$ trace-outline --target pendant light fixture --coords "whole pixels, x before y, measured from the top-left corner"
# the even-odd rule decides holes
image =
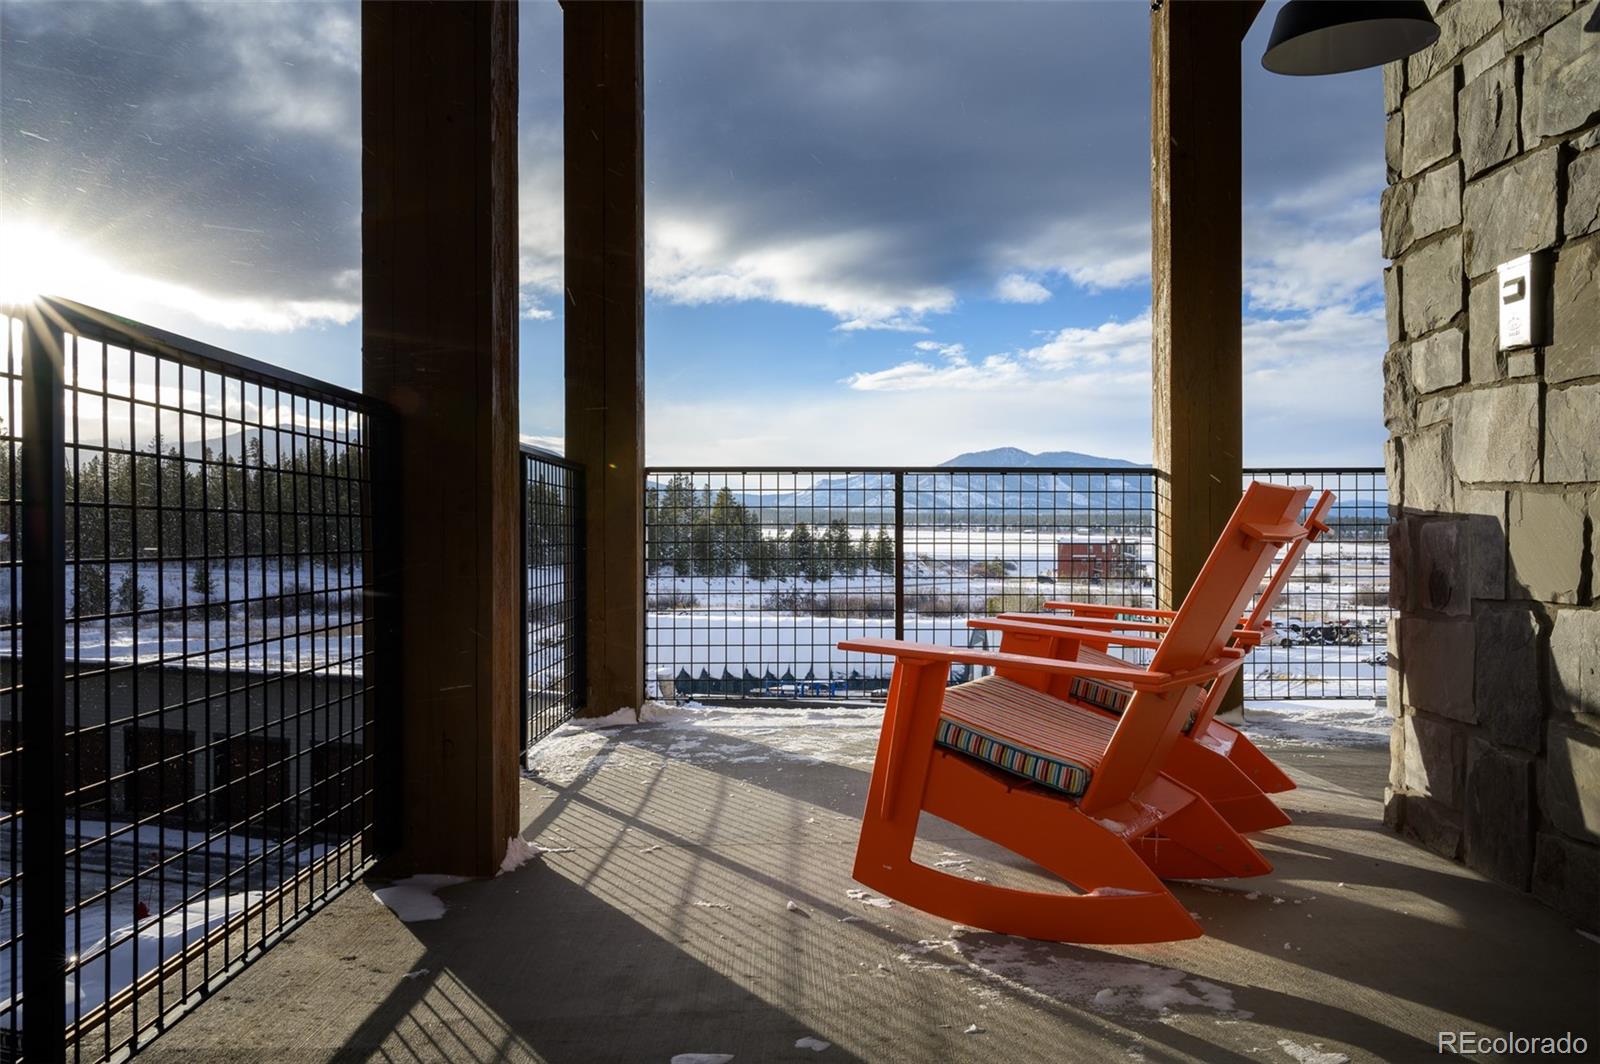
[[[1339,73],[1372,67],[1408,56],[1437,41],[1440,32],[1423,0],[1289,0],[1278,13],[1262,63],[1267,70],[1286,75],[1317,75]]]

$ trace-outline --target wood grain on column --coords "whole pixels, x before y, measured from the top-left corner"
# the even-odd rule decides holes
[[[396,535],[387,568],[373,574],[382,600],[398,612],[397,676],[375,678],[390,691],[375,713],[400,715],[403,770],[402,864],[425,872],[492,875],[518,826],[517,774],[521,663],[519,650],[520,538],[517,395],[517,6],[511,3],[370,2],[363,7],[363,380],[364,392],[384,407],[393,444],[392,483],[376,485],[376,520],[393,521]]]
[[[639,705],[644,699],[644,505],[644,364],[642,6],[638,2],[564,4],[566,365],[566,455],[584,467],[586,484],[585,589],[584,607],[587,687],[580,712],[596,716]]]
[[[1168,0],[1153,11],[1151,33],[1154,459],[1158,474],[1159,605],[1173,609],[1183,599],[1242,492],[1241,39],[1262,4],[1229,0]]]

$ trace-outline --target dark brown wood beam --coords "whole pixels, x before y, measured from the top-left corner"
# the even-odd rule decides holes
[[[580,712],[594,716],[640,705],[644,697],[644,509],[643,46],[640,2],[565,3],[564,7],[565,167],[565,436],[567,456],[583,466],[586,480],[585,589],[584,605],[587,687]]]
[[[396,633],[393,674],[372,677],[381,686],[375,714],[400,717],[403,802],[398,865],[426,872],[485,875],[497,870],[518,820],[518,714],[520,710],[520,541],[518,435],[517,5],[493,2],[405,2],[365,3],[362,32],[363,180],[363,388],[387,416],[390,462],[375,490],[375,522],[387,523],[389,547],[371,575],[382,620]]]
[[[1187,593],[1242,493],[1242,382],[1241,39],[1260,4],[1233,0],[1167,0],[1152,11],[1151,47],[1153,408],[1154,464],[1157,469],[1159,606],[1175,609]]]

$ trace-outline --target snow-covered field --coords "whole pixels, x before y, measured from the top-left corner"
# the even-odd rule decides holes
[[[713,693],[707,685],[728,680],[752,697],[837,696],[868,693],[888,682],[884,660],[836,649],[841,639],[894,636],[894,577],[868,570],[813,581],[794,576],[756,581],[743,575],[713,577],[675,574],[668,566],[647,581],[647,675],[657,683],[674,681],[679,693]],[[1056,542],[1090,537],[1092,530],[944,529],[908,529],[904,632],[907,639],[959,646],[996,646],[994,634],[968,629],[967,618],[1039,609],[1045,601],[1062,599],[1154,605],[1153,540],[1126,541],[1146,574],[1097,582],[1056,578]],[[1384,540],[1327,540],[1312,545],[1275,613],[1276,638],[1253,652],[1244,670],[1247,696],[1266,698],[1373,697],[1384,693],[1389,548]]]

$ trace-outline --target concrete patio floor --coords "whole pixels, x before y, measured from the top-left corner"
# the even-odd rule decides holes
[[[514,871],[438,891],[448,910],[438,920],[404,923],[357,885],[192,1013],[142,1055],[149,1061],[670,1061],[677,1053],[732,1054],[735,1061],[1302,1061],[1436,1060],[1438,1030],[1554,1036],[1570,1030],[1600,1047],[1600,946],[1553,912],[1384,832],[1379,821],[1388,753],[1367,734],[1355,745],[1272,744],[1301,787],[1280,797],[1296,823],[1257,837],[1276,872],[1255,880],[1173,885],[1208,934],[1187,942],[1115,950],[1039,943],[959,929],[903,906],[854,897],[849,871],[877,726],[872,711],[709,712],[689,720],[586,732],[565,729],[541,746],[522,789],[527,838],[552,849]],[[921,859],[998,882],[1024,883],[1034,874],[958,828],[925,820]],[[821,1052],[795,1045],[809,1036],[832,1044]]]

